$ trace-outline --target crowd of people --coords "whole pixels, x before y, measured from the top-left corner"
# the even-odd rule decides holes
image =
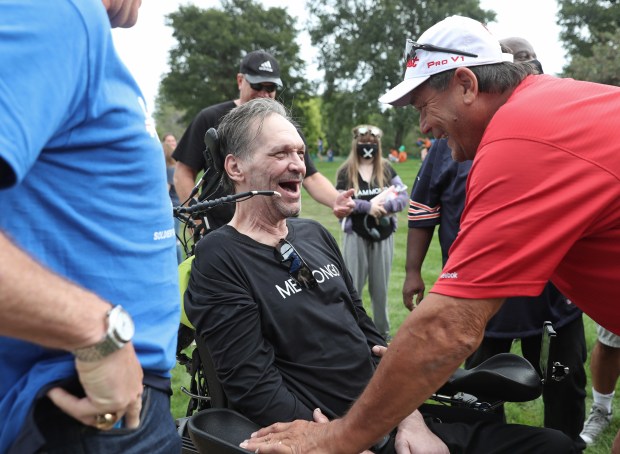
[[[344,417],[320,424],[300,420],[265,427],[242,445],[248,449],[263,452],[325,452],[332,446],[343,452],[360,452],[379,440],[422,403],[474,352],[484,337],[486,324],[508,298],[517,295],[536,297],[550,280],[568,300],[610,331],[620,332],[620,315],[614,303],[620,296],[615,277],[620,251],[620,194],[618,182],[620,175],[614,119],[620,112],[620,88],[544,75],[534,65],[518,62],[481,23],[468,18],[452,15],[427,30],[416,41],[406,40],[406,69],[403,81],[379,99],[394,106],[413,106],[420,114],[420,132],[446,139],[454,161],[474,160],[467,179],[465,202],[458,233],[440,277],[430,291],[403,322],[368,385]],[[594,132],[601,138],[601,147],[589,147],[581,137]],[[577,116],[581,119],[578,128],[572,120]]]
[[[0,127],[0,337],[0,453],[176,453],[182,446],[170,410],[171,380],[180,316],[177,264],[184,259],[170,207],[257,189],[274,191],[274,197],[258,197],[208,213],[204,220],[210,233],[198,242],[183,306],[199,337],[205,343],[231,406],[264,427],[241,445],[254,452],[472,452],[579,452],[609,425],[620,362],[620,315],[613,303],[620,295],[615,275],[620,257],[620,198],[615,119],[620,113],[620,88],[546,76],[531,45],[519,37],[500,42],[477,20],[450,16],[407,43],[404,80],[381,98],[382,103],[418,109],[421,134],[435,137],[410,193],[382,149],[383,130],[372,124],[352,125],[351,151],[337,172],[335,185],[315,168],[303,132],[275,96],[283,84],[277,59],[263,49],[246,52],[236,75],[239,97],[200,111],[177,143],[173,133],[159,138],[139,88],[114,50],[110,27],[132,27],[137,20],[141,0],[64,0],[57,2],[26,0],[1,4]],[[557,326],[560,360],[570,366],[569,378],[544,388],[544,428],[497,421],[440,422],[423,403],[464,361],[470,368],[521,338],[525,356],[537,367],[540,327],[549,318]],[[412,311],[399,329],[390,326],[387,299],[398,213],[409,205],[406,277],[402,301]],[[318,222],[302,217],[301,187],[341,220],[343,246]],[[593,406],[585,419],[585,346],[582,311],[600,324],[591,362]],[[444,261],[443,272],[428,294],[421,276],[422,263],[437,224]],[[198,174],[215,170],[217,181],[206,181],[194,200]],[[213,127],[217,146],[205,155],[204,134]],[[367,314],[360,297],[367,282],[372,312]],[[601,140],[595,149],[583,142],[594,133]],[[322,155],[323,138],[316,145]]]
[[[301,210],[300,185],[305,173],[303,141],[282,105],[275,101],[263,99],[238,107],[225,116],[219,130],[226,145],[226,173],[239,193],[257,186],[281,192],[283,197],[254,198],[239,205],[231,222],[199,241],[185,300],[185,309],[200,338],[205,342],[227,397],[234,408],[255,422],[264,425],[297,419],[316,421],[343,416],[371,378],[387,345],[382,325],[372,322],[364,310],[359,293],[361,271],[348,272],[357,260],[372,270],[369,260],[375,258],[375,267],[389,266],[383,255],[391,256],[392,243],[383,239],[362,237],[354,240],[352,254],[344,244],[342,254],[334,237],[317,222],[297,217]],[[372,450],[379,453],[409,452],[409,445],[424,452],[482,452],[489,453],[572,452],[571,440],[559,431],[518,425],[479,421],[444,424],[424,408],[410,412],[388,436],[375,443]],[[402,184],[388,163],[380,161],[377,144],[382,132],[374,126],[364,125],[354,128],[351,161],[376,159],[376,169],[385,173],[385,184],[396,185]],[[359,180],[356,195],[378,176],[371,169],[365,170],[359,162],[355,167],[354,179]],[[374,207],[354,208],[352,215],[371,212]],[[383,212],[394,211],[386,201],[380,201]],[[368,249],[384,241],[374,257]],[[342,172],[352,172],[350,163],[344,163]],[[387,224],[385,235],[392,236],[392,225]],[[404,206],[406,202],[393,199],[394,206]],[[290,186],[296,185],[283,192],[282,181]],[[271,150],[284,150],[274,156]],[[250,148],[248,137],[255,138]]]

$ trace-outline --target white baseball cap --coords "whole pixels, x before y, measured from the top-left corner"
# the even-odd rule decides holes
[[[379,98],[380,102],[397,106],[404,106],[410,104],[411,92],[425,81],[432,75],[459,67],[466,67],[499,63],[513,60],[512,54],[502,52],[500,43],[487,29],[483,24],[470,18],[455,15],[447,18],[434,25],[421,35],[417,42],[408,39],[406,43],[405,55],[406,61],[406,69],[403,81]]]

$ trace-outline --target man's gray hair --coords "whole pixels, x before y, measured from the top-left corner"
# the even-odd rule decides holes
[[[468,67],[475,75],[478,81],[479,89],[482,93],[500,94],[519,85],[523,79],[529,75],[538,73],[532,66],[520,63],[504,62],[496,64],[475,66]],[[430,77],[427,82],[432,89],[439,91],[445,91],[454,75],[456,68],[436,74]]]
[[[265,119],[274,114],[278,114],[296,126],[289,113],[285,107],[279,102],[270,98],[256,98],[233,109],[226,114],[222,119],[218,129],[220,151],[223,161],[228,154],[230,154],[241,159],[246,159],[251,156],[252,146],[255,140],[261,132]],[[224,170],[223,175],[223,183],[228,186],[228,189],[232,190],[233,186],[232,182]]]

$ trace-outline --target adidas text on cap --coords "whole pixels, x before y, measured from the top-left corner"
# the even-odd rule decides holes
[[[245,75],[246,80],[250,83],[254,84],[261,83],[272,83],[281,86],[283,85],[280,76],[280,69],[277,60],[270,54],[261,50],[249,52],[243,59],[240,65],[239,72]]]
[[[403,81],[379,98],[380,102],[397,106],[404,106],[410,104],[411,92],[428,79],[432,75],[459,67],[466,67],[500,63],[507,61],[513,62],[513,56],[507,53],[503,53],[499,41],[479,22],[469,18],[460,16],[451,16],[439,22],[431,27],[421,35],[417,43],[407,39],[406,54],[406,69]]]

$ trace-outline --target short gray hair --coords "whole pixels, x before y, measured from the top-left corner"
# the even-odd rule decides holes
[[[280,115],[297,127],[286,108],[279,102],[270,98],[256,98],[229,111],[222,119],[218,129],[220,152],[223,160],[229,154],[244,160],[251,157],[252,145],[256,138],[261,132],[265,119],[274,114]],[[235,187],[224,170],[223,175],[223,182],[230,191]]]
[[[500,94],[519,85],[528,75],[537,73],[533,66],[520,63],[503,62],[497,64],[474,66],[468,67],[475,75],[478,81],[480,91],[484,93]],[[433,89],[441,92],[446,90],[457,69],[452,69],[431,76],[426,83]]]

